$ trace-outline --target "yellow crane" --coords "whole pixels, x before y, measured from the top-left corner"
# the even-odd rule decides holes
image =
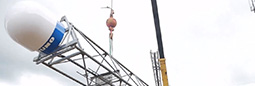
[[[160,56],[159,60],[161,73],[162,77],[163,86],[169,86],[168,83],[167,71],[166,66],[164,54],[163,47],[162,39],[161,35],[160,26],[158,13],[157,2],[156,0],[151,0],[153,13],[154,21],[156,32],[158,47],[159,54]],[[159,74],[155,75],[158,76],[158,75]]]

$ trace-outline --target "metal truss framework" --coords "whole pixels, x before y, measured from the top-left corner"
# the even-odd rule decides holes
[[[255,12],[255,3],[254,5],[255,1],[255,0],[249,0],[250,10],[254,12]]]
[[[37,64],[42,64],[65,76],[70,79],[79,84],[83,86],[147,86],[149,85],[142,80],[136,75],[112,56],[110,55],[103,49],[89,38],[82,32],[69,22],[65,16],[61,19],[61,23],[65,22],[67,26],[65,35],[61,43],[61,44],[53,53],[46,55],[42,53],[39,53],[38,57],[34,57],[34,62]],[[81,43],[80,43],[76,34],[77,31],[81,37],[86,41],[84,45],[86,45],[87,46],[83,48]],[[68,66],[69,70],[65,69],[68,67],[60,67],[64,65]],[[70,42],[70,38],[71,36],[72,40]],[[91,52],[89,51],[93,51],[93,53]],[[75,72],[77,73],[72,73]]]
[[[154,79],[155,82],[155,86],[162,86],[161,79],[161,74],[160,67],[159,56],[158,52],[150,52],[152,64],[152,65],[154,76],[155,81]]]

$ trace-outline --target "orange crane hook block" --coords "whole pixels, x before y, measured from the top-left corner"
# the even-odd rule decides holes
[[[113,17],[113,13],[114,15],[113,9],[110,15],[110,18],[107,19],[106,24],[110,31],[110,37],[112,40],[113,35],[112,31],[114,31],[114,29],[117,24],[116,18],[115,20]]]

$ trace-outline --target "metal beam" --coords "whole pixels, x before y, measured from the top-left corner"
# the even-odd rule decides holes
[[[65,73],[49,65],[44,62],[41,63],[43,64],[57,72],[63,75],[76,82],[84,86],[87,86],[85,84],[79,81]]]

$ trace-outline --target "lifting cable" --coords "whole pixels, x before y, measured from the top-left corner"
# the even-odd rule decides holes
[[[109,54],[112,55],[113,49],[113,41],[109,36]]]
[[[117,23],[115,19],[113,17],[114,12],[112,6],[113,8],[113,0],[111,0],[111,7],[106,7],[111,9],[110,16],[107,20],[106,22],[107,26],[110,31],[109,38],[109,54],[112,55],[113,49],[113,32],[115,27]]]

